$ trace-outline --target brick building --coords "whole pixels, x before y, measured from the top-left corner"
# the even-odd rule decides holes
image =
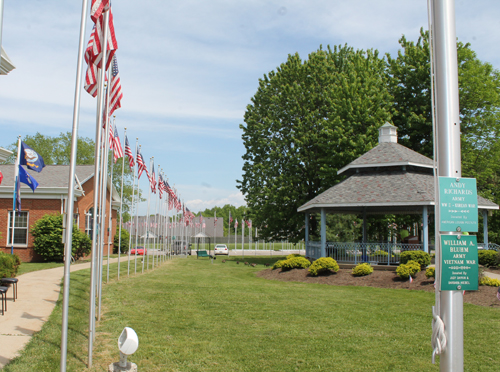
[[[25,262],[40,261],[40,257],[33,250],[33,237],[30,233],[30,227],[39,219],[47,214],[61,214],[65,209],[68,197],[69,165],[47,165],[40,174],[30,170],[32,176],[36,179],[39,185],[34,193],[27,185],[21,183],[21,212],[16,214],[14,234],[14,252]],[[74,199],[74,221],[80,230],[92,236],[93,225],[92,221],[94,190],[94,165],[78,165],[75,170],[76,177]],[[3,180],[0,186],[0,249],[10,254],[11,249],[12,221],[14,178],[15,165],[0,165],[0,171],[3,175]],[[106,216],[109,212],[109,204],[111,200],[112,216],[111,242],[116,232],[116,222],[117,214],[120,204],[120,196],[116,189],[111,186],[108,177],[108,192],[106,206]],[[104,251],[107,252],[108,237],[105,235],[105,242]],[[109,193],[110,186],[112,190],[111,199]],[[106,229],[108,224],[108,218],[106,218]]]

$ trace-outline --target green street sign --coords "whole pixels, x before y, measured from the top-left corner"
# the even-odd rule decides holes
[[[439,177],[439,193],[440,231],[478,232],[478,207],[476,179],[472,178],[463,178]]]
[[[478,261],[477,240],[476,236],[441,235],[441,242],[442,262],[441,269],[441,290],[478,290]]]

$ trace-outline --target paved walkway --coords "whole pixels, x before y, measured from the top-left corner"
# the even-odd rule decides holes
[[[2,368],[11,360],[20,354],[19,353],[29,341],[35,332],[40,331],[45,321],[47,321],[54,308],[59,296],[61,288],[61,284],[64,274],[64,266],[56,268],[37,271],[28,273],[18,276],[19,281],[18,286],[18,299],[13,303],[12,296],[12,287],[8,292],[8,309],[2,317],[0,314],[0,368]],[[79,264],[75,264],[70,267],[70,272],[90,268],[90,263],[83,263]],[[111,263],[117,262],[118,258],[110,259]],[[106,258],[103,265],[107,264]]]

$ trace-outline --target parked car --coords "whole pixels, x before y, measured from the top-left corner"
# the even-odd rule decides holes
[[[214,255],[219,255],[217,254],[225,255],[229,255],[229,251],[226,245],[224,244],[216,244],[214,250]]]
[[[191,248],[192,244],[187,242],[183,240],[175,240],[172,245],[172,253],[176,255],[181,254],[185,252],[189,255],[191,255]]]
[[[137,246],[130,251],[130,255],[143,255],[147,254],[147,250],[142,246]]]

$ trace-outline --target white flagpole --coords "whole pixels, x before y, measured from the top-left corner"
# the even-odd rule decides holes
[[[242,255],[244,259],[244,235],[245,225],[245,221],[243,217],[242,222]]]
[[[136,266],[137,244],[137,240],[139,228],[138,223],[138,206],[140,193],[139,192],[139,179],[137,176],[137,195],[138,199],[134,206],[135,196],[134,197],[135,186],[135,179],[137,174],[135,169],[136,167],[138,172],[137,156],[138,142],[138,138],[136,138],[135,157],[135,164],[133,172],[134,172],[133,192],[132,199],[132,203],[131,212],[133,212],[135,206],[136,215],[135,216],[135,272],[136,275]],[[129,240],[129,250],[128,254],[129,262],[128,266],[130,271],[130,253],[132,246],[131,241],[132,237],[130,235]]]
[[[73,223],[72,219],[74,207],[73,198],[74,198],[75,172],[79,118],[81,85],[83,66],[83,60],[87,11],[87,0],[82,0],[82,7],[79,45],[77,63],[73,117],[72,139],[70,161],[70,168],[68,186],[68,195],[66,232],[65,247],[65,257],[63,287],[63,301],[62,320],[61,343],[60,372],[66,372],[67,356],[67,342],[68,320],[69,298],[70,272],[70,260],[72,249],[72,239]],[[1,4],[0,11],[3,11],[3,0],[0,0]],[[1,48],[1,24],[0,26],[0,50]],[[0,14],[0,23],[2,16]]]
[[[20,192],[20,188],[19,186],[19,191],[17,191],[17,187],[19,175],[20,154],[21,148],[21,136],[18,136],[18,148],[16,160],[15,165],[14,189],[13,198],[13,202],[12,223],[11,246],[11,253],[13,256],[14,252],[14,248],[15,226],[16,205],[16,201],[17,197],[21,198]],[[19,195],[17,195],[17,192],[19,192]]]
[[[101,222],[101,240],[100,238],[101,245],[99,263],[98,293],[98,311],[97,320],[100,321],[101,317],[102,291],[102,281],[104,257],[105,236],[106,230],[106,213],[107,191],[108,170],[109,148],[109,132],[110,120],[107,114],[108,112],[108,106],[109,98],[108,98],[105,105],[106,115],[106,120],[104,132],[105,139],[104,144],[102,162],[103,176],[101,180],[101,202],[100,206]],[[108,86],[105,93],[109,96],[109,92],[110,86]],[[109,225],[108,227],[108,237],[109,235]],[[109,254],[109,244],[108,246],[108,256]],[[110,204],[111,202],[111,194],[110,196]]]
[[[118,281],[120,278],[120,265],[121,243],[122,218],[122,214],[123,196],[124,170],[125,158],[125,154],[123,154],[122,159],[122,167],[121,186],[120,203],[120,207],[119,232],[118,253],[118,270],[117,275]],[[124,136],[126,136],[126,128],[124,128]]]
[[[110,160],[111,164],[111,169],[110,192],[110,202],[109,206],[108,229],[108,237],[107,272],[107,284],[109,281],[110,259],[111,234],[112,232],[112,200],[113,192],[112,194],[113,186],[114,164],[114,159],[115,147],[113,143],[113,149],[112,153],[113,155]],[[116,126],[115,122],[115,118],[114,116],[113,125],[113,135],[115,132]],[[106,105],[106,110],[108,110],[108,102]],[[108,99],[109,97],[109,88],[108,90]]]
[[[104,11],[104,28],[103,39],[101,43],[103,47],[102,52],[101,68],[98,74],[97,116],[96,131],[95,169],[94,174],[94,200],[93,223],[95,224],[97,220],[98,199],[99,177],[99,166],[101,142],[102,114],[102,93],[104,89],[104,77],[106,62],[107,40],[108,33],[109,11]],[[96,256],[97,230],[94,225],[93,232],[92,249],[91,272],[90,308],[89,315],[90,319],[89,332],[88,363],[90,369],[92,365],[92,359],[93,341],[95,337],[95,295],[97,275],[96,271]]]
[[[148,191],[149,189],[148,196],[147,206],[146,225],[146,232],[143,239],[144,243],[144,248],[146,252],[147,259],[149,265],[149,251],[146,246],[146,245],[149,240],[149,223],[150,203],[151,191],[151,187],[149,179],[148,180]],[[144,271],[144,255],[143,253],[142,266],[142,274]],[[149,168],[150,170],[152,162],[150,157],[150,161]]]
[[[237,223],[236,225],[237,219],[235,219],[235,248],[234,248],[236,252],[237,246]]]

